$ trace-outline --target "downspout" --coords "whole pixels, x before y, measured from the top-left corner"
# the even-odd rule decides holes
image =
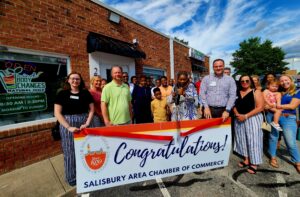
[[[173,79],[174,79],[175,74],[174,73],[174,49],[173,44],[173,40],[170,36],[170,78]]]

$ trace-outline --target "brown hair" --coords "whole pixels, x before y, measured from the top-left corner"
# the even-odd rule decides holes
[[[212,65],[216,64],[215,63],[215,62],[220,61],[223,63],[224,66],[225,64],[224,60],[219,58],[220,59],[216,59],[214,60]]]
[[[65,85],[64,89],[69,90],[71,89],[70,84],[69,85],[68,81],[71,75],[76,74],[80,77],[80,84],[78,88],[79,88],[79,90],[85,89],[85,84],[83,79],[80,73],[75,71],[73,71],[67,76]]]

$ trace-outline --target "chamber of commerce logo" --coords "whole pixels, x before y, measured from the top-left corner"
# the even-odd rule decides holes
[[[106,141],[100,137],[96,137],[94,136],[92,137],[87,137],[81,148],[81,155],[84,166],[90,171],[97,172],[102,169],[105,165],[107,161],[108,157],[108,147]]]
[[[0,70],[0,80],[3,86],[7,93],[24,93],[28,92],[32,93],[33,92],[37,93],[41,93],[45,92],[46,84],[45,82],[32,82],[33,79],[39,78],[39,76],[44,72],[32,72],[30,75],[25,73],[21,74],[23,72],[23,68],[21,67],[18,67],[14,68],[8,68],[4,70]]]

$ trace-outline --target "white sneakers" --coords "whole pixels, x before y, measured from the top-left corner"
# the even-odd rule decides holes
[[[277,130],[280,131],[282,131],[282,129],[279,124],[277,124],[273,122],[272,122],[269,124]]]

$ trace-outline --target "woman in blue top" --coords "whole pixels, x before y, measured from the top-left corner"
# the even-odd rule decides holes
[[[283,74],[280,78],[280,84],[283,90],[282,95],[281,105],[277,106],[278,109],[282,109],[282,114],[279,120],[279,124],[282,126],[284,139],[286,144],[292,160],[298,173],[300,173],[300,152],[298,147],[296,143],[297,125],[296,120],[296,109],[300,104],[300,91],[296,91],[295,85],[291,77]],[[269,152],[271,157],[270,162],[271,167],[279,168],[276,158],[276,146],[279,134],[279,132],[273,128],[272,129],[269,139]],[[268,115],[268,120],[272,119],[270,112]]]

